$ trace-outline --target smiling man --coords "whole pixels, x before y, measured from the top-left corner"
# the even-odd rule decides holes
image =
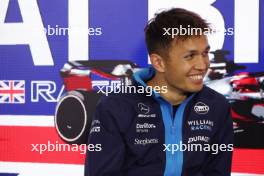
[[[102,98],[98,104],[94,118],[97,123],[93,123],[92,128],[101,129],[96,132],[91,131],[89,137],[89,144],[102,144],[102,150],[97,152],[88,152],[86,161],[85,176],[134,176],[138,175],[151,176],[230,176],[233,144],[233,132],[229,106],[225,98],[213,90],[203,85],[203,79],[209,66],[208,52],[210,48],[206,35],[210,30],[207,23],[197,14],[183,9],[175,8],[157,14],[147,25],[145,29],[146,43],[152,66],[135,73],[133,77],[133,86],[153,87],[153,96],[148,96],[144,93],[125,94],[113,95]],[[159,92],[165,85],[166,91]],[[179,31],[184,30],[184,34]]]

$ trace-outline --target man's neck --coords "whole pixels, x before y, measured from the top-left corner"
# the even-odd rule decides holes
[[[147,85],[152,87],[159,86],[161,88],[163,86],[167,86],[167,90],[166,93],[160,93],[161,96],[167,101],[171,104],[173,105],[177,105],[183,102],[187,97],[187,95],[174,88],[171,88],[170,85],[167,84],[165,80],[161,79],[159,75],[156,74],[152,79],[147,82]]]

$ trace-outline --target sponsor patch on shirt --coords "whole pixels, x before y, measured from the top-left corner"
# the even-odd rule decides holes
[[[136,132],[140,133],[144,133],[145,131],[145,133],[149,132],[149,129],[153,129],[157,127],[156,126],[155,124],[147,123],[137,123],[136,126]]]
[[[194,107],[194,111],[198,114],[207,114],[209,111],[209,106],[202,102],[197,102]]]
[[[155,144],[159,142],[157,138],[149,139],[148,138],[142,139],[135,138],[134,143],[136,145],[144,145],[151,144]]]
[[[212,131],[213,125],[214,127],[214,122],[210,120],[191,120],[187,121],[187,123],[188,125],[192,131],[198,131],[203,130]]]

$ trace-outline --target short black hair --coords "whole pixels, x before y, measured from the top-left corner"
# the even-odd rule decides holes
[[[150,54],[156,53],[162,56],[166,56],[169,51],[171,45],[173,40],[182,41],[194,36],[187,33],[186,35],[177,35],[175,38],[170,35],[164,35],[165,31],[165,29],[173,28],[177,29],[181,28],[190,29],[201,29],[202,32],[205,32],[209,30],[211,31],[208,23],[196,13],[180,8],[171,8],[173,9],[163,11],[159,13],[155,14],[155,17],[149,21],[144,30],[145,32],[145,40],[147,47],[149,55]]]

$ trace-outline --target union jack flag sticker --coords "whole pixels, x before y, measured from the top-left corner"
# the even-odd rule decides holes
[[[14,104],[21,104],[25,103],[25,81],[23,80],[0,80],[0,102],[1,104],[5,103]]]

